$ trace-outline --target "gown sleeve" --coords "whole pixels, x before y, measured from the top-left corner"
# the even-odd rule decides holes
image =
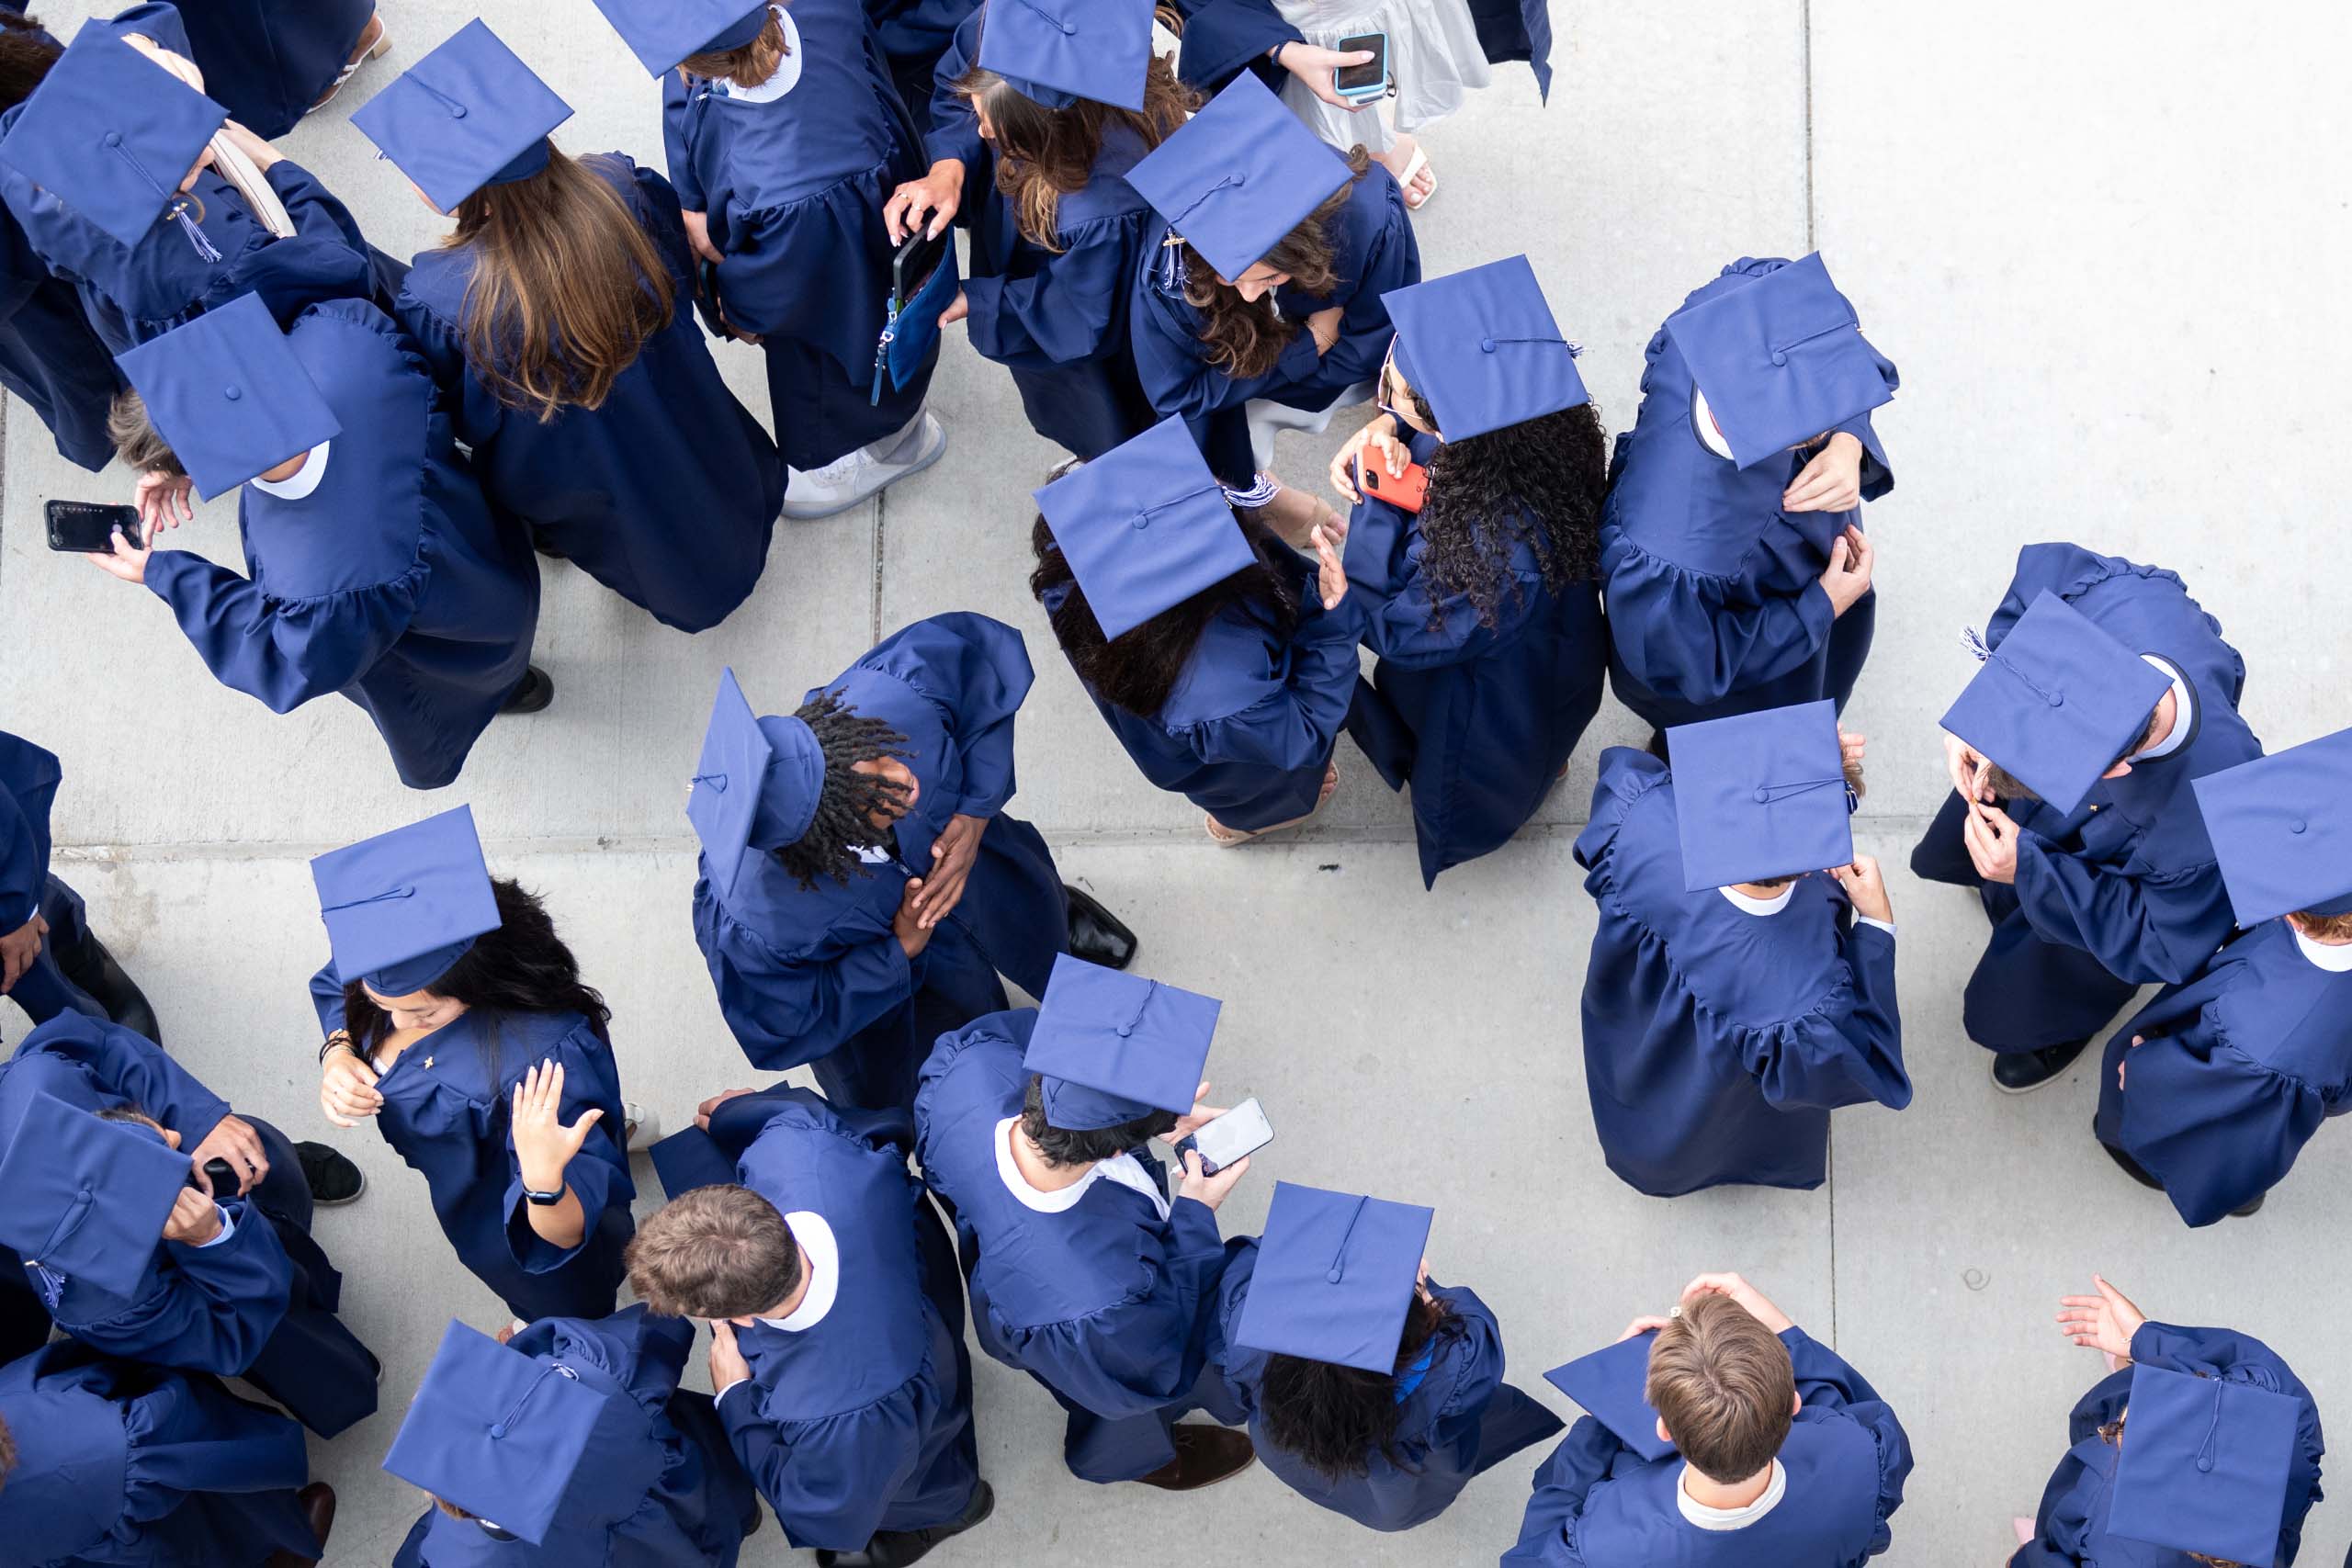
[[[51,845],[49,823],[51,803],[62,778],[62,768],[52,752],[0,731],[0,933],[14,932],[40,911],[47,877]]]
[[[274,1228],[258,1209],[239,1199],[220,1205],[234,1227],[232,1236],[205,1248],[171,1241],[159,1244],[175,1266],[150,1271],[156,1287],[147,1295],[104,1318],[70,1325],[74,1338],[110,1354],[171,1367],[235,1376],[250,1368],[290,1305],[292,1267]]]
[[[19,1054],[40,1053],[70,1060],[82,1066],[99,1089],[136,1107],[181,1136],[183,1148],[194,1149],[232,1109],[166,1053],[132,1029],[71,1011],[62,1014],[19,1045]]]
[[[311,978],[309,989],[313,1007],[320,1021],[322,1037],[347,1028],[345,1000],[345,987],[331,957]]]
[[[2057,850],[2029,829],[2018,836],[2015,888],[2028,920],[2038,936],[2086,950],[2117,977],[2137,984],[2184,984],[2202,967],[2231,931],[2232,917],[2216,863],[2209,863],[2177,872],[2131,877]]]
[[[952,159],[961,162],[964,167],[963,206],[967,207],[991,197],[989,149],[979,134],[978,116],[970,102],[956,90],[956,84],[966,74],[978,53],[980,15],[977,10],[958,25],[935,67],[930,109],[931,127],[924,139],[927,165]]]
[[[1445,1287],[1430,1282],[1430,1294],[1447,1305],[1453,1320],[1464,1330],[1453,1351],[1464,1362],[1441,1421],[1440,1442],[1449,1441],[1453,1430],[1465,1425],[1475,1429],[1503,1384],[1506,1364],[1498,1321],[1492,1311],[1472,1290]]]
[[[1913,1091],[1902,1056],[1900,1019],[1895,1003],[1895,939],[1875,926],[1855,925],[1845,941],[1851,989],[1843,987],[1819,1010],[1790,1024],[1749,1032],[1741,1038],[1742,1065],[1757,1080],[1767,1101],[1782,1109],[1812,1108],[1825,1110],[1873,1101],[1899,1110],[1909,1104]]]
[[[1857,1370],[1794,1326],[1779,1336],[1791,1353],[1797,1389],[1805,1408],[1834,1408],[1857,1423],[1874,1438],[1878,1455],[1877,1518],[1871,1551],[1871,1556],[1887,1550],[1893,1539],[1887,1518],[1900,1506],[1913,1460],[1907,1436],[1893,1411]]]
[[[167,604],[206,665],[223,684],[252,696],[280,715],[349,685],[376,662],[404,632],[414,612],[413,573],[390,584],[300,601],[275,601],[256,583],[187,550],[157,551],[147,564],[146,585]]]
[[[1619,528],[1603,529],[1605,598],[1616,653],[1643,685],[1671,700],[1697,704],[1719,702],[1732,691],[1764,684],[1805,665],[1829,637],[1836,616],[1827,593],[1815,581],[1796,595],[1736,600],[1727,593],[1728,581],[1691,571],[1645,550]]]
[[[280,158],[264,176],[285,208],[300,237],[334,242],[365,257],[369,250],[358,225],[345,206],[310,172],[289,160]]]
[[[1329,759],[1352,698],[1360,670],[1353,627],[1345,615],[1322,610],[1310,582],[1281,686],[1238,713],[1193,724],[1190,738],[1197,753],[1209,761],[1246,761],[1293,772]]]
[[[1270,0],[1174,0],[1184,22],[1179,68],[1180,79],[1207,95],[1221,88],[1242,71],[1259,63],[1283,42],[1305,41],[1301,32],[1285,21]],[[1261,73],[1272,85],[1277,85],[1284,73],[1269,62]]]
[[[1013,744],[1015,716],[1034,682],[1034,671],[1019,631],[976,612],[955,612],[917,622],[883,641],[859,663],[901,679],[941,710],[948,735],[962,756],[963,791],[956,811],[980,818],[996,816],[1015,792]]]
[[[1875,502],[1894,488],[1892,469],[1869,413],[1865,413],[1832,428],[1834,433],[1841,432],[1854,435],[1862,446],[1864,454],[1860,476],[1861,498],[1866,502]],[[1883,372],[1893,381],[1894,367],[1881,355],[1879,362]]]
[[[1129,280],[1137,214],[1124,214],[1083,224],[1058,236],[1067,247],[1058,255],[1023,246],[1023,255],[1035,257],[1034,270],[1018,275],[967,277],[963,286],[968,309],[967,332],[974,348],[989,360],[1010,366],[1035,368],[1089,361],[1105,354]]]
[[[1597,1419],[1588,1416],[1577,1420],[1537,1473],[1517,1544],[1500,1559],[1505,1568],[1516,1563],[1530,1568],[1589,1568],[1582,1542],[1582,1514],[1591,1488],[1607,1479],[1621,1461],[1637,1457]],[[1589,1568],[1602,1568],[1605,1559],[1593,1559]]]
[[[557,1117],[563,1125],[572,1126],[586,1111],[601,1107],[605,1111],[564,1169],[565,1182],[581,1204],[584,1224],[580,1243],[561,1248],[541,1237],[531,1226],[510,1124],[504,1133],[509,1179],[504,1197],[507,1241],[513,1257],[527,1274],[544,1274],[562,1267],[598,1236],[606,1213],[616,1206],[625,1212],[635,1195],[621,1143],[623,1130],[615,1124],[619,1098],[616,1070],[609,1051],[584,1024],[564,1039],[557,1053],[565,1078]]]
[[[898,1390],[868,1406],[813,1420],[775,1421],[760,1407],[757,1380],[747,1379],[729,1389],[718,1400],[718,1411],[736,1456],[779,1518],[793,1546],[851,1552],[863,1549],[922,1462],[925,1434],[916,1415]]]
[[[698,89],[690,85],[675,70],[663,73],[662,116],[665,161],[670,179],[684,211],[707,212],[707,197],[695,169],[687,135],[692,121],[699,116],[695,100]]]
[[[705,886],[697,886],[695,909],[696,931],[728,1024],[753,1066],[783,1072],[826,1055],[909,999],[916,985],[915,964],[888,931],[816,954],[786,954],[728,913]]]

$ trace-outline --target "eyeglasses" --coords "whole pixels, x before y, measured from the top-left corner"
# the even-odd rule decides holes
[[[1392,336],[1391,346],[1385,359],[1375,386],[1375,400],[1378,410],[1396,422],[1399,426],[1410,426],[1413,422],[1393,402],[1392,381],[1394,375],[1395,341]]]

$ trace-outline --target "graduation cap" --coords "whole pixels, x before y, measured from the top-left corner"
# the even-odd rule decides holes
[[[1649,1355],[1656,1335],[1654,1331],[1633,1337],[1545,1372],[1546,1381],[1600,1421],[1602,1426],[1646,1462],[1654,1462],[1676,1452],[1674,1444],[1658,1437],[1658,1413],[1645,1399]]]
[[[1874,351],[1860,333],[1857,314],[1831,280],[1818,252],[1670,316],[1665,324],[1740,468],[1747,468],[1892,400]]]
[[[687,814],[707,853],[710,870],[730,894],[743,856],[749,848],[777,849],[799,841],[813,818],[824,782],[825,767],[821,746],[805,721],[789,716],[755,717],[731,668],[724,669],[688,796]]]
[[[469,806],[461,807],[314,858],[311,864],[337,975],[345,981],[358,979],[381,996],[397,997],[418,992],[444,976],[471,947],[476,938],[502,924]]]
[[[0,1244],[17,1251],[28,1265],[37,1264],[118,1297],[134,1296],[151,1263],[178,1194],[190,1182],[191,1162],[141,1125],[109,1122],[46,1093],[35,1093],[0,1150]]]
[[[1116,1126],[1163,1110],[1184,1115],[1193,1105],[1222,1003],[1214,998],[1060,954],[1057,956],[1023,1062],[1025,1070],[1042,1076],[1041,1099],[1048,1125],[1068,1131],[1092,1131]]]
[[[2352,913],[2352,824],[2343,807],[2352,796],[2352,729],[2191,780],[2239,926],[2245,929],[2282,914],[2305,910],[2323,917]]]
[[[1457,442],[1590,401],[1573,360],[1577,350],[1564,338],[1525,255],[1520,255],[1388,292],[1381,298],[1396,328],[1396,368],[1428,401],[1444,439]]]
[[[759,36],[770,16],[769,0],[746,9],[742,0],[595,0],[596,6],[652,76],[659,78],[695,54],[729,51],[747,45]]]
[[[453,1319],[382,1464],[382,1469],[531,1543],[540,1545],[548,1534],[606,1405],[607,1394],[575,1379],[549,1359],[524,1355]]]
[[[1943,716],[1940,727],[2007,771],[2061,813],[2072,812],[2101,777],[2145,731],[2151,714],[2171,684],[2169,679],[2058,596],[2043,589],[1996,649],[1986,646],[1972,630],[1969,642],[1984,666]]]
[[[448,214],[482,186],[523,179],[544,169],[551,153],[548,135],[571,117],[573,110],[478,17],[424,56],[351,115],[351,121],[424,192],[438,210]]]
[[[1823,700],[1671,728],[1668,732],[1686,891],[1697,891],[1851,863],[1851,808],[1833,702]]]
[[[121,39],[107,22],[88,20],[21,108],[0,147],[0,159],[126,248],[135,248],[171,201],[228,116],[224,108]],[[209,262],[221,259],[190,220],[182,224]]]
[[[1227,492],[1208,468],[1182,418],[1176,415],[1033,494],[1058,546],[1069,561],[1106,639],[1114,638],[1254,563],[1257,557],[1236,522]]]
[[[1344,158],[1320,140],[1261,83],[1246,71],[1189,121],[1127,172],[1126,178],[1169,224],[1227,280],[1238,279],[1353,176]]]
[[[1261,1240],[1254,1275],[1234,1333],[1234,1342],[1247,1348],[1381,1373],[1393,1372],[1433,1216],[1433,1209],[1278,1181]]]
[[[710,1134],[700,1127],[691,1126],[658,1141],[647,1151],[667,1198],[673,1200],[696,1188],[735,1184],[740,1180],[738,1162],[729,1157]]]
[[[1138,112],[1144,107],[1146,81],[1150,61],[1154,6],[1151,0],[988,0],[978,64],[1000,75],[1023,95],[1048,109],[1064,109],[1081,97]]]
[[[208,501],[334,437],[343,427],[261,297],[248,292],[116,357],[116,363],[141,397],[150,421]]]
[[[2256,1568],[2270,1568],[2277,1551],[2298,1428],[2299,1402],[2269,1389],[2142,1363],[2133,1369],[2127,1420],[2109,1499],[2108,1533],[2183,1552],[2196,1552]]]

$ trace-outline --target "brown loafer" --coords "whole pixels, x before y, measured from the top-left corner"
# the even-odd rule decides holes
[[[302,1557],[289,1551],[276,1551],[268,1560],[267,1568],[311,1568],[322,1558],[336,1514],[337,1499],[333,1488],[325,1483],[312,1483],[297,1493],[297,1500],[319,1545],[321,1557]]]
[[[1185,1492],[1205,1488],[1236,1475],[1254,1462],[1254,1448],[1246,1431],[1212,1426],[1190,1425],[1176,1427],[1171,1432],[1178,1456],[1162,1469],[1137,1479],[1140,1483],[1169,1491]]]

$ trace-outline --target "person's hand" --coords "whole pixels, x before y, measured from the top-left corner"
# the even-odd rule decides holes
[[[232,118],[224,122],[220,133],[265,173],[277,164],[283,161],[283,157],[270,142]]]
[[[920,903],[925,885],[922,877],[910,878],[903,892],[900,905],[893,919],[893,931],[907,958],[911,961],[924,952],[932,934],[932,928],[922,919]]]
[[[49,926],[44,918],[37,912],[28,921],[14,931],[0,935],[0,995],[8,993],[40,955]]]
[[[732,340],[754,346],[760,346],[763,341],[762,334],[752,333],[737,326],[727,314],[722,304],[714,302],[713,311],[726,335]]]
[[[708,1361],[711,1387],[715,1392],[723,1391],[732,1383],[747,1380],[751,1375],[750,1368],[738,1345],[733,1325],[727,1319],[709,1319],[711,1337]]]
[[[1332,107],[1353,112],[1366,107],[1339,96],[1333,79],[1338,69],[1372,62],[1377,56],[1371,51],[1340,51],[1296,41],[1283,43],[1275,54],[1276,62],[1303,84],[1313,95]]]
[[[956,908],[964,895],[989,818],[958,813],[953,816],[935,839],[933,846],[933,866],[914,906],[925,930],[933,929]]]
[[[1178,1196],[1201,1201],[1213,1212],[1218,1208],[1249,1167],[1250,1157],[1246,1156],[1232,1164],[1221,1167],[1215,1176],[1203,1175],[1204,1159],[1195,1148],[1184,1155],[1184,1172],[1180,1184]]]
[[[1160,1137],[1172,1146],[1196,1133],[1202,1126],[1226,1113],[1229,1108],[1207,1104],[1204,1099],[1213,1085],[1209,1080],[1204,1080],[1196,1086],[1194,1104],[1191,1111],[1179,1117],[1174,1127]]]
[[[1310,530],[1309,538],[1317,558],[1318,592],[1326,612],[1335,610],[1347,595],[1350,586],[1339,547],[1332,538],[1333,528],[1329,525],[1318,524]],[[1343,541],[1344,526],[1337,530]]]
[[[153,552],[152,544],[133,548],[119,526],[111,532],[112,554],[92,554],[87,558],[101,570],[123,581],[136,584],[143,584],[148,563]]]
[[[152,469],[143,471],[135,483],[132,503],[140,514],[144,537],[152,541],[159,528],[175,528],[193,518],[192,491],[194,483],[189,476]]]
[[[201,1247],[219,1235],[222,1224],[221,1212],[212,1197],[193,1188],[186,1188],[176,1194],[172,1211],[162,1228],[161,1240]]]
[[[1962,823],[1963,841],[1980,877],[1985,882],[2002,885],[2014,885],[2018,867],[2018,828],[2006,812],[1996,807],[1975,805],[1970,808]]]
[[[939,318],[940,324],[945,325],[966,321],[970,314],[967,295],[959,288],[956,297],[942,312]]]
[[[1874,857],[1858,854],[1850,865],[1830,868],[1830,874],[1846,892],[1857,915],[1892,923],[1894,919],[1888,894],[1879,863]]]
[[[901,244],[928,220],[927,236],[934,239],[948,227],[958,211],[967,171],[961,160],[946,158],[934,164],[923,177],[900,184],[885,204],[884,218],[893,243]]]
[[[377,1115],[385,1100],[377,1087],[378,1076],[370,1065],[361,1058],[345,1036],[340,1048],[329,1048],[322,1064],[320,1101],[328,1120],[340,1128],[349,1129],[357,1126],[357,1119]]]
[[[2128,1049],[2126,1055],[2118,1061],[2118,1083],[2119,1090],[2124,1089],[2126,1073],[2128,1066]],[[2130,1042],[2130,1048],[2137,1048],[2144,1043],[2145,1036],[2134,1035]]]
[[[1794,1326],[1792,1321],[1737,1273],[1702,1273],[1687,1286],[1680,1299],[1684,1304],[1702,1295],[1721,1295],[1731,1298],[1776,1335]]]
[[[682,211],[684,230],[693,254],[702,261],[716,265],[723,262],[725,257],[709,238],[707,213],[703,211]]]
[[[2131,1340],[2146,1319],[2136,1305],[2098,1275],[2094,1274],[2095,1295],[2063,1296],[2056,1321],[2062,1332],[2077,1346],[2097,1348],[2107,1356],[2110,1371],[2129,1363]]]
[[[1645,1334],[1659,1331],[1668,1326],[1671,1319],[1655,1315],[1642,1315],[1634,1319],[1617,1339],[1616,1343],[1623,1343]]]
[[[1375,461],[1393,478],[1400,478],[1411,461],[1409,447],[1399,436],[1398,426],[1394,417],[1383,412],[1366,423],[1343,446],[1330,466],[1329,476],[1333,489],[1352,505],[1363,500],[1355,481],[1355,467],[1360,457]]]
[[[1781,506],[1784,512],[1845,512],[1860,505],[1860,468],[1864,450],[1859,439],[1848,432],[1834,433],[1823,448],[1805,466],[1783,493]]]
[[[1866,736],[1847,731],[1841,725],[1838,728],[1842,769],[1859,778],[1864,761],[1866,751]],[[1858,784],[1857,794],[1864,793]]]
[[[1831,545],[1830,562],[1821,576],[1819,583],[1833,604],[1833,617],[1841,616],[1871,590],[1874,559],[1874,549],[1860,530],[1850,526]]]
[[[221,1158],[239,1173],[238,1195],[244,1195],[267,1175],[270,1168],[265,1146],[251,1124],[236,1115],[227,1114],[188,1155],[198,1190],[208,1196],[217,1196],[204,1169],[209,1160]]]
[[[1318,355],[1327,355],[1339,342],[1344,312],[1341,307],[1334,306],[1313,313],[1306,319],[1306,326],[1314,340]]]
[[[510,1130],[524,1186],[532,1191],[560,1191],[566,1184],[565,1168],[581,1149],[590,1130],[603,1118],[602,1108],[591,1108],[568,1128],[559,1119],[565,1072],[561,1064],[549,1058],[530,1068],[514,1089]]]
[[[754,1090],[748,1088],[726,1090],[705,1100],[697,1106],[695,1122],[698,1129],[708,1132],[712,1114],[721,1106],[730,1100],[752,1094]]]
[[[1990,765],[1986,759],[1960,739],[1947,731],[1942,735],[1949,775],[1954,790],[1962,799],[1987,805],[1993,804],[1997,797],[1986,780]]]

